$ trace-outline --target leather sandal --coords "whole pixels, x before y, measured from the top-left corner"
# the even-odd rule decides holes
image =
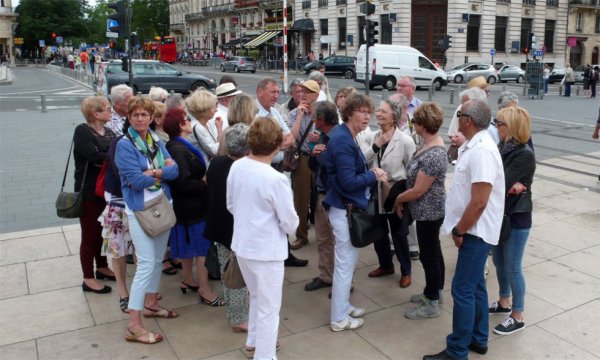
[[[129,297],[125,297],[119,299],[120,308],[123,313],[129,313],[128,305]]]
[[[145,344],[154,344],[162,341],[163,339],[162,335],[155,333],[149,331],[144,329],[137,332],[134,332],[127,328],[127,334],[126,332],[125,340],[129,342],[135,342]],[[147,336],[145,340],[141,337]]]
[[[145,306],[144,309],[148,311],[150,311],[150,313],[143,313],[144,317],[149,318],[162,318],[169,319],[176,318],[180,315],[177,312],[169,310],[163,308],[155,309],[150,308]]]
[[[214,307],[218,307],[225,306],[225,302],[221,298],[217,296],[214,300],[211,301],[204,297],[198,293],[199,299],[200,297],[201,302],[207,305]]]

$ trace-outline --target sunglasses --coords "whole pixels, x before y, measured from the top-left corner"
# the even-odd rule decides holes
[[[497,120],[496,119],[495,126],[497,127],[506,126],[508,125],[504,122]]]
[[[472,119],[472,116],[459,110],[458,112],[457,110],[456,116],[457,114],[457,118],[463,117],[467,117]]]

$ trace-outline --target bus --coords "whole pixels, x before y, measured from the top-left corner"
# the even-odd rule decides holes
[[[176,41],[175,37],[171,36],[164,36],[160,41],[159,51],[158,56],[158,60],[169,63],[173,63],[177,61],[177,54]]]

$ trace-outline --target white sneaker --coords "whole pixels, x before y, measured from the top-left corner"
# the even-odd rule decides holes
[[[331,322],[330,325],[332,331],[337,332],[347,330],[353,330],[361,327],[364,323],[363,319],[357,319],[349,316],[345,319],[341,321],[337,322]]]
[[[353,311],[352,309],[349,313],[349,315],[354,318],[359,318],[365,315],[366,314],[366,310],[363,308],[356,307],[352,307]]]

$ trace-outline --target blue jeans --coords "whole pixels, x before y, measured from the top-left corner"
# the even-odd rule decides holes
[[[549,78],[544,78],[544,93],[547,94],[548,92]]]
[[[384,217],[389,224],[391,232],[395,252],[399,262],[402,275],[411,275],[411,261],[409,256],[408,235],[408,226],[404,225],[396,214],[387,215],[379,215]],[[386,235],[374,243],[374,248],[378,258],[381,269],[388,269],[393,267],[393,256],[390,245],[390,244],[387,232]]]
[[[494,247],[493,252],[493,262],[496,268],[497,277],[499,285],[499,296],[503,298],[510,297],[512,291],[512,307],[513,311],[522,312],[524,309],[524,305],[526,285],[522,269],[522,260],[530,229],[521,229],[511,228],[510,235],[508,239]]]
[[[447,352],[455,359],[468,359],[468,346],[472,343],[480,345],[487,345],[489,332],[488,298],[484,274],[484,269],[490,246],[480,238],[466,233],[462,246],[459,250],[455,273],[452,283],[452,294],[454,302],[453,313],[453,333],[447,336]]]
[[[571,84],[570,82],[566,82],[564,83],[565,89],[564,97],[565,96],[570,96],[571,94]]]

